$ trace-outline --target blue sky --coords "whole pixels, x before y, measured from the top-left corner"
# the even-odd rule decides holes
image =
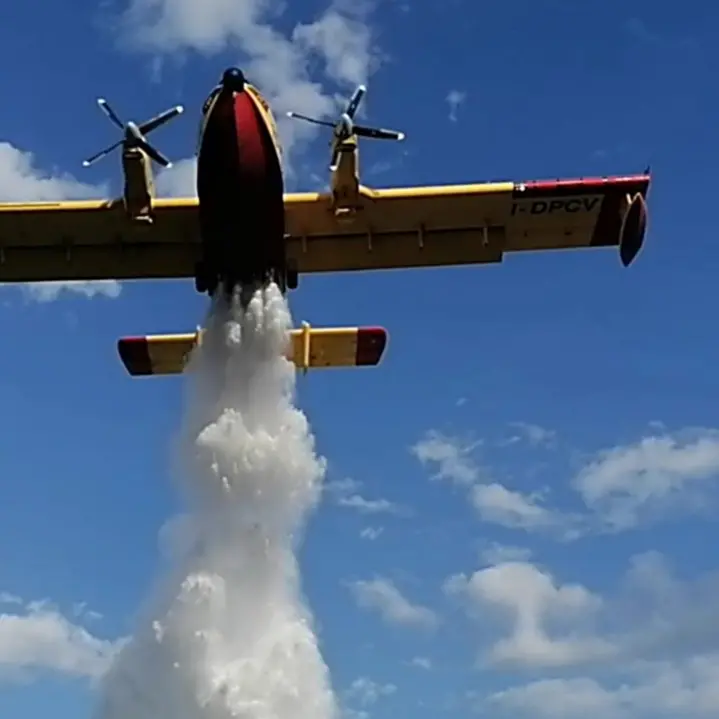
[[[1,25],[0,199],[11,200],[98,196],[120,190],[119,156],[84,171],[81,159],[117,139],[94,103],[103,94],[123,117],[141,120],[180,101],[187,113],[152,137],[177,165],[157,178],[164,195],[190,192],[200,104],[226,64],[240,64],[272,100],[276,112],[331,113],[335,96],[367,80],[366,114],[373,123],[406,131],[405,144],[366,143],[362,151],[363,182],[379,186],[634,173],[652,164],[649,237],[637,264],[623,271],[613,250],[510,257],[501,266],[306,278],[291,299],[294,317],[318,324],[382,324],[391,334],[386,359],[378,369],[318,373],[299,380],[299,398],[329,464],[326,499],[310,523],[302,553],[304,583],[336,689],[349,709],[373,718],[453,716],[626,719],[716,716],[719,706],[719,616],[713,605],[719,583],[713,553],[719,467],[718,362],[712,286],[719,269],[713,218],[718,119],[715,40],[719,9],[707,2],[626,4],[612,0],[591,6],[563,1],[472,4],[458,0],[420,5],[398,0],[285,7],[273,0],[135,0],[111,3],[76,0],[73,13],[38,0],[27,0],[6,10]],[[190,282],[1,288],[0,315],[5,341],[0,363],[1,396],[0,609],[0,715],[66,719],[91,716],[96,686],[116,642],[126,635],[161,563],[160,529],[179,507],[169,476],[172,442],[180,423],[182,380],[131,381],[114,353],[119,335],[191,330],[206,311]],[[294,189],[316,188],[326,182],[327,137],[299,124],[284,125]]]

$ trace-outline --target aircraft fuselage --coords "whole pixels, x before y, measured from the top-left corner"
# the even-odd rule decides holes
[[[199,219],[203,257],[196,270],[196,286],[199,291],[214,294],[219,288],[230,294],[236,286],[258,285],[274,279],[284,292],[288,286],[296,286],[296,277],[288,276],[285,242],[284,192],[279,142],[270,109],[257,90],[246,83],[240,70],[230,69],[225,72],[221,83],[208,98],[204,106],[198,153],[197,186],[199,201]]]

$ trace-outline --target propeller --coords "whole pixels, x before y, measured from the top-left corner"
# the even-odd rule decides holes
[[[104,98],[98,98],[97,102],[100,108],[105,114],[124,134],[123,139],[102,150],[84,161],[83,166],[88,167],[120,146],[127,148],[140,148],[157,163],[167,168],[172,166],[171,162],[160,152],[148,143],[145,136],[151,132],[183,112],[185,107],[179,105],[164,111],[151,119],[139,125],[131,121],[124,124]]]
[[[366,87],[360,84],[353,94],[344,111],[336,122],[324,121],[291,111],[287,113],[288,117],[323,126],[333,128],[334,132],[333,143],[334,147],[331,164],[332,168],[336,167],[339,153],[338,145],[353,135],[374,139],[383,139],[401,141],[406,137],[403,132],[354,124],[354,117],[366,92]]]

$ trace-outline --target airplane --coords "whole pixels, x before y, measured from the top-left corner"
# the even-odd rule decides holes
[[[269,104],[238,68],[227,68],[203,105],[197,156],[197,198],[156,198],[151,164],[170,162],[147,142],[146,134],[183,112],[177,106],[140,125],[121,122],[105,102],[98,103],[111,120],[123,129],[124,139],[98,154],[102,156],[121,145],[125,184],[122,198],[90,201],[0,203],[0,282],[193,278],[199,294],[231,293],[235,287],[255,287],[274,279],[284,293],[297,288],[302,274],[501,263],[505,253],[618,246],[621,264],[629,267],[641,250],[646,235],[650,173],[610,177],[372,189],[360,184],[358,138],[404,140],[403,132],[355,125],[354,117],[367,88],[360,85],[335,123],[291,113],[293,117],[332,128],[330,186],[327,192],[284,193],[280,138]],[[384,328],[312,328],[304,324],[292,334],[288,355],[299,368],[379,364],[388,340]],[[188,353],[202,339],[202,330],[192,333],[119,339],[118,352],[128,372],[134,376],[182,373]]]

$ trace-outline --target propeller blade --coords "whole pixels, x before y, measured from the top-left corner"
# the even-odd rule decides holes
[[[384,139],[402,141],[405,137],[405,133],[381,128],[375,128],[360,126],[354,126],[353,130],[356,135],[376,139]]]
[[[108,147],[104,149],[87,159],[83,161],[83,166],[88,167],[93,164],[98,160],[105,156],[121,145],[123,144],[123,140],[121,140]]]
[[[315,124],[330,127],[334,127],[335,123],[320,120],[298,113],[291,111],[287,112],[287,116],[291,118],[303,120]]]
[[[355,91],[352,97],[347,106],[346,113],[351,120],[354,116],[363,97],[366,92],[366,87],[363,85],[359,85]]]
[[[125,127],[124,123],[122,122],[106,100],[103,98],[98,98],[97,102],[101,110],[106,114],[108,118],[122,130],[124,131]]]
[[[184,111],[184,106],[178,105],[161,113],[139,126],[140,134],[147,135],[155,129],[164,124]]]
[[[166,168],[172,167],[172,162],[168,159],[152,146],[145,140],[141,138],[136,138],[133,144],[141,149],[156,162]]]

